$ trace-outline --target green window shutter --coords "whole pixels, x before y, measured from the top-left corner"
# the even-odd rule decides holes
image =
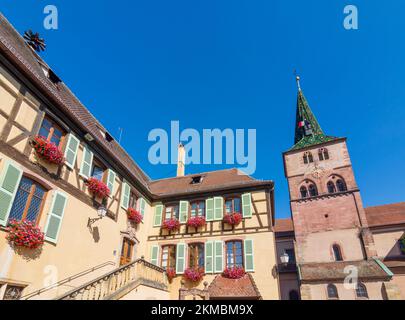
[[[159,246],[157,245],[152,245],[151,250],[151,255],[150,262],[155,265],[158,266],[159,266]]]
[[[80,169],[80,175],[81,175],[86,178],[88,178],[91,174],[92,165],[93,159],[93,153],[89,150],[87,146],[85,146],[83,152],[83,156]]]
[[[223,216],[223,198],[221,197],[214,197],[214,220],[222,220]]]
[[[224,268],[223,264],[224,260],[224,256],[223,254],[224,248],[223,241],[215,241],[214,244],[214,267],[215,273],[222,273]]]
[[[186,247],[185,243],[178,243],[176,247],[176,274],[183,274],[185,269],[185,265],[186,259],[185,260],[186,254]]]
[[[124,182],[122,184],[122,190],[121,203],[121,207],[126,210],[127,209],[128,209],[129,202],[130,196],[130,187],[128,183]]]
[[[53,198],[51,207],[45,229],[45,239],[51,242],[56,243],[57,241],[61,226],[67,201],[67,195],[59,191],[55,191]]]
[[[21,169],[12,163],[8,161],[6,161],[2,172],[0,178],[0,225],[6,226],[7,222],[18,187],[23,173]]]
[[[143,198],[139,198],[139,209],[142,216],[144,217],[145,213],[146,205],[146,200]]]
[[[214,219],[214,202],[213,198],[208,198],[210,199],[206,199],[206,221],[213,221]]]
[[[214,269],[213,262],[214,261],[213,254],[213,250],[214,242],[212,241],[207,241],[205,244],[205,273],[213,273]]]
[[[180,201],[179,208],[179,219],[180,223],[185,223],[187,222],[189,207],[189,202],[187,201]]]
[[[114,171],[110,169],[108,169],[107,182],[107,187],[108,187],[110,191],[110,194],[112,197],[114,190],[115,179],[116,175]]]
[[[155,208],[154,225],[153,223],[154,228],[156,226],[161,226],[162,218],[163,209],[163,205],[156,205]]]
[[[65,160],[66,158],[65,164],[73,170],[76,160],[77,153],[80,143],[79,139],[75,137],[72,133],[70,133],[68,139],[65,151]]]
[[[243,218],[251,218],[252,216],[252,208],[251,193],[246,193],[242,195],[242,208]]]
[[[254,264],[253,245],[253,240],[249,239],[245,239],[247,240],[244,240],[244,265],[245,271],[249,272],[253,272],[254,270]]]

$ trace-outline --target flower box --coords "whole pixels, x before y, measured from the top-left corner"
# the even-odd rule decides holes
[[[105,184],[101,181],[93,177],[91,177],[85,182],[90,192],[91,193],[97,197],[99,197],[103,199],[109,195],[110,193],[110,191],[106,184]]]
[[[44,233],[32,222],[26,220],[18,221],[13,219],[9,223],[7,230],[8,234],[7,235],[7,240],[16,246],[21,247],[25,247],[30,249],[34,249],[38,248],[43,245],[44,241]]]
[[[176,277],[176,272],[174,268],[169,268],[166,270],[166,274],[169,281],[169,282],[173,281],[171,280]]]
[[[231,268],[226,268],[223,272],[223,276],[230,279],[238,279],[244,276],[245,275],[245,271],[243,267],[229,267]]]
[[[187,226],[196,228],[201,227],[206,225],[206,221],[204,217],[196,216],[194,217],[190,217],[187,222]]]
[[[128,220],[135,223],[136,224],[140,224],[142,222],[143,218],[140,212],[136,210],[133,208],[128,208],[127,214]]]
[[[223,221],[228,224],[234,226],[238,225],[242,220],[242,215],[239,213],[232,213],[230,214],[225,214]]]
[[[204,269],[202,268],[187,268],[184,272],[184,278],[192,282],[199,282],[203,279],[204,273]]]
[[[32,141],[31,139],[31,145],[35,150],[37,156],[41,159],[45,160],[46,162],[59,165],[63,163],[65,159],[64,158],[63,154],[59,148],[54,143],[47,141],[45,137],[40,136],[36,136]]]
[[[175,231],[179,230],[180,226],[180,225],[179,221],[175,218],[171,218],[173,219],[166,220],[163,222],[162,229],[165,229],[169,231]]]

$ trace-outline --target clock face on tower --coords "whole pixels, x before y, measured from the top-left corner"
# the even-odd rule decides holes
[[[319,165],[316,161],[313,165],[310,164],[307,169],[307,175],[311,175],[314,179],[320,179],[325,175],[326,171],[324,167]]]

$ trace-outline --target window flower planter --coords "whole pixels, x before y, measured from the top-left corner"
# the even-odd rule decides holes
[[[170,283],[176,276],[176,272],[174,268],[169,268],[166,270],[166,274],[169,281]]]
[[[26,220],[18,221],[13,219],[9,222],[9,226],[7,228],[7,240],[16,246],[21,247],[25,247],[30,249],[34,249],[38,248],[43,245],[44,241],[44,233],[32,222]]]
[[[110,191],[106,184],[105,184],[101,181],[93,177],[91,177],[85,182],[88,188],[88,189],[94,196],[99,197],[103,199],[110,195]]]
[[[196,216],[194,217],[190,217],[187,222],[187,226],[196,228],[201,227],[206,225],[206,221],[204,217]]]
[[[224,222],[228,224],[233,226],[237,226],[242,220],[242,215],[239,213],[233,213],[231,214],[225,214],[223,219],[223,223]]]
[[[178,220],[174,218],[168,220],[166,220],[163,222],[162,229],[164,229],[170,231],[175,231],[179,230],[180,226],[180,224]]]
[[[187,268],[184,272],[184,278],[192,282],[199,282],[203,279],[204,273],[204,272],[203,268]]]
[[[127,214],[128,220],[135,223],[136,224],[140,224],[142,222],[143,218],[140,212],[136,210],[133,208],[128,208]]]
[[[244,276],[245,275],[245,271],[243,267],[229,267],[231,268],[226,268],[223,272],[223,276],[230,279],[238,279]]]
[[[55,144],[46,140],[47,139],[41,136],[37,136],[32,140],[31,141],[31,145],[35,150],[37,156],[41,159],[45,160],[46,162],[58,165],[62,164],[65,160],[63,154]]]

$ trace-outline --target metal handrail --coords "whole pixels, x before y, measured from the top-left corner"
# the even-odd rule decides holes
[[[95,271],[106,266],[111,265],[115,265],[115,263],[111,261],[108,261],[103,263],[86,270],[80,272],[74,275],[59,281],[51,285],[45,287],[33,292],[27,294],[21,297],[20,300],[24,299],[27,300],[32,297],[54,288],[64,284]]]

